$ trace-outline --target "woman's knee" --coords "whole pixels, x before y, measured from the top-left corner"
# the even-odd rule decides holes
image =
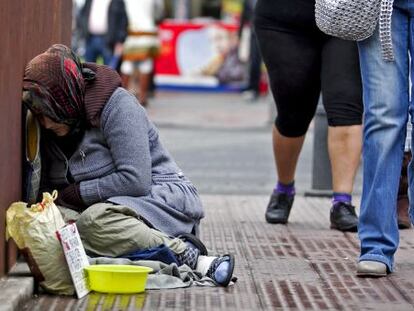
[[[86,249],[93,253],[101,255],[119,256],[136,251],[148,249],[164,244],[168,246],[171,244],[172,250],[182,251],[181,241],[177,241],[170,238],[164,233],[149,227],[147,224],[142,221],[137,213],[128,207],[104,203],[100,203],[90,207],[85,211],[77,222],[78,228]]]
[[[286,137],[294,138],[296,137],[300,137],[306,134],[307,131],[311,120],[306,120],[302,118],[291,118],[287,121],[284,117],[277,116],[274,123],[276,127],[280,134]]]
[[[80,216],[76,222],[78,229],[80,230],[84,229],[85,230],[92,227],[98,227],[96,222],[100,222],[108,216],[108,209],[113,206],[111,205],[113,204],[103,203],[99,203],[92,205],[85,210]]]
[[[356,102],[337,102],[334,104],[329,105],[325,105],[325,109],[327,114],[328,124],[330,126],[336,127],[337,126],[345,126],[362,125],[363,108],[361,100],[360,102],[354,101]]]

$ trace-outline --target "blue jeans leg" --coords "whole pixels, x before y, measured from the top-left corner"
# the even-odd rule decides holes
[[[110,49],[106,46],[106,43],[103,47],[102,52],[103,61],[105,65],[108,65],[111,61],[112,57],[112,53]]]
[[[96,41],[96,37],[94,36],[90,36],[86,42],[85,47],[85,61],[88,62],[96,62],[96,60],[99,54],[99,52]]]
[[[99,36],[91,35],[87,41],[86,44],[85,56],[85,60],[88,62],[96,62],[98,56],[102,56],[104,64],[109,64],[110,61],[112,57],[112,53],[110,49],[107,47],[104,36]]]
[[[396,207],[399,178],[401,170],[409,102],[409,73],[408,45],[409,33],[409,19],[405,12],[398,8],[398,3],[403,1],[396,0],[396,4],[393,12],[392,32],[395,57],[395,62],[386,62],[382,59],[378,28],[372,37],[358,44],[360,56],[364,98],[364,132],[363,155],[363,189],[358,230],[361,246],[361,252],[360,261],[368,260],[382,262],[387,265],[389,271],[393,270],[394,253],[396,252],[399,242]]]

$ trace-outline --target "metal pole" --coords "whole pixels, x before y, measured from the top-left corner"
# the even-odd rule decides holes
[[[307,196],[328,197],[332,196],[332,178],[330,161],[328,151],[327,138],[328,127],[326,113],[322,104],[322,97],[321,95],[318,105],[314,120],[314,134],[313,151],[312,174],[312,182],[311,189],[304,194]]]

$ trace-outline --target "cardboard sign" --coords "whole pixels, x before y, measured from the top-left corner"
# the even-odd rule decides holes
[[[61,243],[63,250],[69,269],[74,285],[77,295],[79,299],[87,295],[90,291],[88,285],[87,278],[84,271],[84,267],[89,266],[89,263],[83,246],[75,223],[68,225],[57,231],[57,236]]]

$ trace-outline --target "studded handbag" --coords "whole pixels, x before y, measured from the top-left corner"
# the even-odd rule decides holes
[[[391,37],[391,18],[393,6],[393,0],[316,0],[315,7],[315,17],[318,28],[326,34],[348,40],[359,41],[370,37],[374,33],[379,20],[379,28],[382,53],[384,59],[390,61],[394,59]]]

